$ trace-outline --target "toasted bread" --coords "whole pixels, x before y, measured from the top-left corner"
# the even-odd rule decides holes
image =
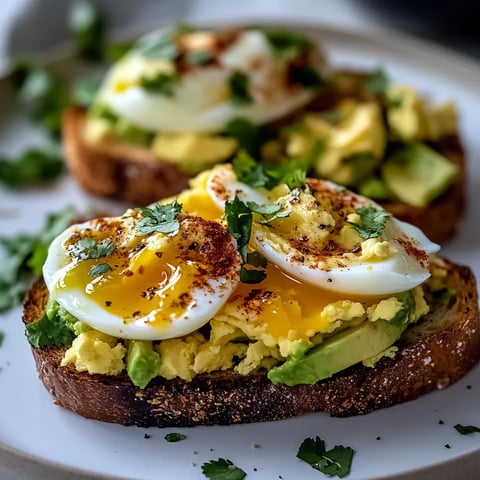
[[[277,420],[313,412],[322,411],[334,416],[358,415],[411,400],[429,392],[447,387],[457,381],[478,362],[480,355],[480,322],[475,278],[469,268],[436,257],[432,260],[441,264],[448,270],[448,287],[456,292],[449,302],[434,304],[425,319],[408,330],[397,344],[399,349],[394,359],[384,357],[371,368],[358,364],[328,379],[313,385],[298,385],[293,387],[270,383],[265,372],[244,376],[227,371],[197,375],[190,383],[180,379],[166,380],[156,376],[145,389],[136,388],[125,373],[118,376],[94,375],[78,372],[73,365],[60,366],[65,347],[32,348],[39,377],[58,404],[87,418],[126,425],[166,427],[244,423]],[[43,280],[39,279],[27,294],[24,304],[23,323],[28,324],[43,316],[48,292]]]

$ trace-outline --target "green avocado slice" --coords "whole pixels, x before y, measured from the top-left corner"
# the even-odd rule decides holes
[[[284,363],[268,372],[268,378],[274,383],[279,383],[291,386],[299,384],[313,384],[364,360],[376,356],[389,347],[400,338],[408,323],[380,320],[373,322],[365,322],[355,327],[347,329],[307,352],[303,355],[289,357]]]

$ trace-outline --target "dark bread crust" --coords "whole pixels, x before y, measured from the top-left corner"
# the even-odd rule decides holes
[[[175,164],[159,160],[147,148],[116,140],[112,140],[93,145],[86,142],[83,135],[86,118],[85,109],[71,106],[63,115],[63,143],[65,147],[67,164],[71,174],[85,190],[95,195],[108,197],[123,201],[136,206],[142,206],[179,193],[188,186],[188,181],[192,176],[180,170]],[[415,207],[396,201],[383,202],[383,206],[398,218],[418,226],[433,242],[442,243],[454,236],[465,210],[465,156],[459,136],[450,136],[442,139],[433,146],[458,166],[459,172],[454,184],[441,196],[426,207]],[[327,100],[319,98],[314,103],[325,108]],[[328,102],[338,97],[327,90]]]
[[[61,367],[60,363],[65,351],[64,347],[32,348],[39,377],[58,404],[85,417],[101,421],[146,427],[176,427],[257,422],[283,419],[311,412],[323,411],[335,416],[346,416],[366,414],[374,410],[411,400],[429,392],[449,386],[466,374],[480,359],[480,322],[475,278],[469,268],[446,262],[449,286],[457,292],[456,300],[444,308],[437,308],[423,324],[417,326],[399,346],[399,350],[394,359],[384,358],[373,368],[357,365],[331,378],[314,385],[298,385],[294,387],[272,384],[263,373],[249,376],[241,376],[228,371],[197,375],[192,381],[155,379],[144,390],[134,387],[125,373],[116,377],[80,373],[71,365]],[[35,321],[43,315],[48,292],[41,278],[34,285],[25,298],[23,320],[25,324]]]
[[[85,190],[95,195],[116,199],[137,206],[143,206],[154,202],[162,198],[174,195],[187,187],[191,176],[181,171],[173,164],[160,160],[147,148],[118,140],[112,140],[93,145],[86,142],[83,134],[87,117],[85,109],[78,107],[71,107],[64,112],[62,127],[63,144],[66,151],[66,158],[68,169],[72,175]]]

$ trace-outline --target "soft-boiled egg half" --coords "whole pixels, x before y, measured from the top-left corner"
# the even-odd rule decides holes
[[[139,235],[137,227],[141,214],[137,211],[130,211],[123,217],[98,219],[72,226],[55,239],[51,245],[43,270],[44,279],[52,298],[74,316],[96,329],[120,338],[144,340],[156,340],[182,336],[199,328],[210,320],[228,299],[238,283],[241,261],[234,241],[225,228],[218,223],[196,217],[184,216],[179,219],[178,230],[169,233],[153,232]]]
[[[272,222],[266,222],[258,215],[252,226],[252,246],[287,274],[301,281],[329,290],[356,295],[385,295],[409,290],[423,283],[430,275],[428,265],[429,254],[439,251],[440,246],[432,242],[415,226],[396,220],[377,204],[344,188],[330,182],[315,179],[308,182],[307,188],[291,190],[277,198],[272,198],[272,193],[262,189],[254,189],[239,182],[229,165],[221,165],[214,168],[207,182],[207,188],[215,203],[221,205],[236,196],[245,202],[252,201],[262,206],[278,201],[286,213]]]
[[[128,53],[112,66],[101,88],[96,102],[106,105],[116,114],[137,127],[155,132],[218,132],[223,130],[231,119],[240,117],[258,125],[276,120],[307,104],[314,97],[317,86],[321,84],[320,72],[322,67],[322,58],[313,43],[297,34],[265,31],[258,29],[237,29],[226,31],[205,30],[199,31],[166,30],[153,33],[145,37]]]

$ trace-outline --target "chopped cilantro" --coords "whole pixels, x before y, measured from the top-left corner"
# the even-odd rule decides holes
[[[2,345],[4,338],[4,334],[1,330],[0,332],[0,346]]]
[[[262,282],[266,277],[266,272],[263,270],[253,269],[249,268],[244,265],[240,271],[240,282],[248,284],[257,284]]]
[[[28,107],[30,115],[36,121],[50,134],[56,137],[60,134],[61,126],[61,119],[63,111],[69,104],[69,92],[67,86],[56,76],[50,71],[44,68],[39,68],[32,65],[23,63],[19,67],[22,72],[16,76],[21,79],[18,85],[18,93],[20,101]]]
[[[213,460],[209,462],[205,463],[201,466],[203,475],[211,480],[241,480],[245,478],[246,474],[243,470],[236,466],[228,459],[219,458],[217,461]]]
[[[0,158],[0,181],[10,188],[17,189],[39,184],[50,182],[57,179],[64,171],[64,162],[59,150],[53,148],[43,150],[37,149],[30,149],[21,154],[19,158],[15,159],[10,159]]]
[[[461,434],[466,435],[474,433],[480,433],[480,428],[475,426],[469,425],[465,425],[457,424],[453,427]]]
[[[179,204],[175,199],[173,202],[163,205],[159,203],[154,204],[153,207],[145,207],[136,209],[144,216],[137,224],[137,229],[140,234],[148,234],[153,232],[168,233],[173,233],[179,230],[179,225],[178,216],[182,208],[182,204]]]
[[[409,291],[403,292],[396,295],[397,299],[402,302],[402,308],[397,312],[393,318],[391,318],[390,322],[397,325],[406,324],[409,322],[411,317],[414,316],[416,305],[415,295],[410,289]]]
[[[46,347],[64,345],[70,345],[75,337],[75,334],[70,324],[65,323],[59,315],[55,314],[50,317],[45,313],[42,318],[26,326],[25,334],[30,344],[35,347]]]
[[[171,433],[166,434],[164,438],[167,442],[178,442],[183,440],[187,437],[183,434],[175,432],[171,432]]]
[[[247,263],[253,266],[258,267],[266,268],[267,266],[267,259],[259,252],[256,251],[252,252],[248,252],[247,257]]]
[[[25,293],[30,286],[33,278],[40,275],[47,253],[48,247],[52,240],[68,226],[74,215],[73,209],[69,208],[57,214],[48,216],[45,227],[40,233],[33,235],[20,234],[12,237],[0,237],[0,248],[5,254],[0,267],[0,312],[8,310],[23,300]]]
[[[194,50],[196,51],[191,51],[186,54],[186,60],[189,64],[194,65],[204,65],[208,63],[213,59],[213,53],[207,50]]]
[[[290,81],[293,83],[298,84],[306,88],[313,88],[320,87],[326,84],[325,80],[321,76],[313,67],[307,66],[302,67],[298,67],[291,70],[290,75]]]
[[[97,276],[102,275],[110,271],[112,271],[112,269],[108,263],[101,263],[91,267],[88,273],[91,276]]]
[[[283,205],[277,202],[272,204],[260,205],[252,201],[248,201],[247,205],[251,211],[262,215],[265,219],[260,223],[269,223],[274,220],[278,218],[284,218],[290,215],[290,211],[286,210],[283,210]]]
[[[237,242],[237,248],[242,258],[243,262],[247,262],[247,254],[253,220],[253,215],[251,209],[242,201],[236,195],[232,201],[227,201],[225,205],[225,212],[228,230]]]
[[[306,171],[305,162],[299,159],[294,159],[284,165],[271,165],[261,164],[255,161],[249,154],[244,151],[240,151],[231,163],[238,180],[254,188],[265,187],[263,188],[271,189],[281,184],[286,184],[291,189],[304,185],[306,177]]]
[[[355,452],[351,447],[336,446],[330,450],[326,450],[324,441],[317,436],[316,439],[308,438],[303,441],[297,453],[297,458],[306,462],[313,468],[323,473],[328,476],[337,476],[342,479],[350,474],[353,457]]]
[[[385,93],[390,84],[390,80],[383,69],[379,68],[369,75],[364,84],[363,89],[364,93],[375,94],[381,94]]]
[[[312,40],[302,35],[290,31],[271,29],[265,29],[263,32],[268,42],[278,55],[288,60],[296,57],[301,54],[309,51],[313,46]]]
[[[378,238],[383,232],[387,221],[391,216],[389,213],[382,209],[378,209],[372,205],[367,207],[361,207],[356,210],[361,219],[360,223],[348,222],[359,234],[363,239]]]
[[[246,119],[238,117],[229,121],[224,131],[225,135],[235,138],[238,142],[240,149],[244,149],[251,155],[255,156],[260,154],[261,145],[266,138],[265,128],[255,125]]]
[[[229,79],[229,83],[231,91],[231,101],[232,103],[240,106],[244,106],[252,103],[252,98],[249,92],[249,81],[248,76],[243,73],[239,72],[233,72]]]
[[[174,87],[176,82],[178,78],[175,74],[167,73],[158,73],[157,75],[150,77],[141,77],[140,82],[140,86],[145,90],[171,97],[174,95]]]
[[[89,107],[93,104],[98,91],[100,86],[100,82],[98,78],[88,77],[84,78],[80,78],[74,81],[71,94],[73,103],[85,107]]]
[[[115,246],[110,238],[106,238],[98,242],[89,237],[83,237],[75,243],[69,248],[69,254],[81,260],[96,259],[103,258],[111,255],[115,251]]]
[[[99,60],[103,58],[104,42],[104,21],[99,11],[90,2],[83,0],[75,1],[69,13],[69,26],[73,36],[75,49],[79,57],[88,60]]]

